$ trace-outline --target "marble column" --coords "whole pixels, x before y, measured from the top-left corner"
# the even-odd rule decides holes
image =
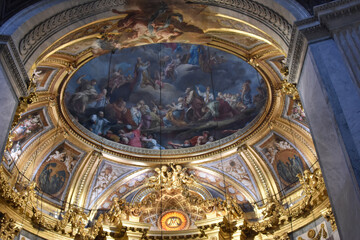
[[[360,62],[360,58],[354,57],[359,51],[358,39],[351,37],[354,32],[348,29],[349,26],[357,28],[360,18],[359,9],[360,5],[358,1],[339,1],[317,9],[315,9],[315,17],[297,23],[298,36],[294,47],[300,49],[305,49],[301,54],[290,56],[294,59],[298,58],[304,61],[298,67],[298,76],[290,80],[298,83],[298,88],[303,105],[308,118],[314,142],[334,213],[341,239],[358,239],[360,235],[360,229],[355,226],[360,220],[360,118],[360,93],[357,68]],[[294,73],[297,69],[290,69]]]

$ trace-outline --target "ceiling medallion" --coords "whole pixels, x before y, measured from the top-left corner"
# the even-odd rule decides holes
[[[189,218],[185,213],[175,210],[177,211],[168,211],[162,214],[162,215],[159,219],[158,224],[160,229],[167,231],[177,231],[184,230],[188,229],[190,223]]]
[[[264,111],[268,96],[266,83],[256,69],[241,59],[229,53],[207,46],[190,44],[173,43],[169,44],[155,44],[118,50],[113,53],[103,55],[93,59],[77,70],[66,85],[64,98],[66,108],[71,120],[85,133],[94,140],[116,148],[138,152],[142,149],[153,150],[178,150],[195,151],[196,148],[207,149],[219,146],[219,139],[221,145],[243,135],[257,121]]]

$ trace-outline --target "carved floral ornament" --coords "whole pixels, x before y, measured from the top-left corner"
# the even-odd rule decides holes
[[[144,225],[134,229],[123,225],[126,221],[141,222],[141,217],[144,213],[144,209],[151,207],[160,199],[161,191],[165,194],[172,194],[177,191],[181,191],[183,195],[191,205],[200,207],[205,214],[206,218],[197,224],[201,233],[206,236],[208,230],[218,227],[227,234],[234,234],[238,231],[246,232],[247,236],[260,234],[268,234],[281,226],[286,226],[296,219],[305,217],[315,209],[323,208],[322,212],[326,219],[331,222],[332,226],[336,226],[330,206],[323,207],[323,202],[328,202],[327,194],[321,172],[317,168],[312,174],[308,169],[299,177],[304,193],[303,200],[291,207],[286,209],[282,201],[274,198],[268,198],[259,212],[260,216],[256,222],[247,220],[247,216],[236,202],[229,197],[223,200],[219,199],[211,199],[205,200],[182,190],[186,189],[188,184],[196,184],[196,179],[187,173],[185,167],[171,164],[170,166],[161,166],[162,171],[158,169],[158,174],[149,178],[146,186],[159,190],[150,194],[146,200],[135,203],[130,203],[123,199],[114,198],[111,208],[106,212],[101,214],[95,219],[91,219],[89,214],[84,213],[83,209],[72,205],[63,213],[61,220],[55,219],[38,210],[37,201],[37,191],[34,183],[25,182],[17,185],[18,191],[10,185],[6,170],[0,169],[0,204],[7,202],[9,207],[19,215],[12,218],[14,220],[1,220],[0,225],[4,239],[11,239],[5,237],[16,235],[20,230],[18,222],[22,215],[24,220],[53,233],[76,237],[76,239],[101,239],[106,236],[112,236],[119,240],[128,231],[134,231],[142,234],[142,239],[152,239],[147,235],[151,234]],[[171,218],[167,219],[169,227],[183,226],[186,216],[180,217],[176,214]],[[210,223],[214,217],[219,220],[219,215],[224,219],[217,223]],[[108,232],[106,226],[116,226],[116,231]],[[9,218],[6,209],[2,219]],[[282,237],[278,234],[279,239],[288,239]],[[204,224],[209,221],[209,225]]]

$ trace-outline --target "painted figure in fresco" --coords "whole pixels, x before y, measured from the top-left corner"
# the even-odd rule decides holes
[[[205,91],[205,92],[200,91],[199,87],[197,87],[197,91],[199,95],[199,96],[203,97],[205,103],[208,104],[213,101],[214,101],[214,96],[210,91],[210,87],[208,86]]]
[[[144,136],[141,137],[141,141],[143,142],[146,147],[146,148],[159,150],[161,149],[165,149],[164,147],[159,144],[158,143],[153,137],[151,134],[148,134],[146,137]]]
[[[120,67],[118,70],[113,72],[110,78],[108,83],[108,87],[110,91],[110,94],[113,93],[114,90],[125,84],[128,80],[122,73],[122,71]]]
[[[91,115],[90,120],[89,130],[98,135],[105,135],[109,127],[110,122],[105,118],[104,117],[104,113],[103,111],[99,111],[98,114],[95,114]]]
[[[149,61],[145,63],[143,62],[142,61],[141,57],[138,57],[137,62],[137,63],[135,66],[135,76],[137,84],[141,84],[140,85],[141,88],[145,88],[148,85],[152,86],[155,90],[155,84],[149,73],[148,68],[150,67],[150,63]]]
[[[294,102],[290,116],[292,118],[301,122],[305,122],[306,124],[306,116],[304,111],[299,103],[295,102]]]
[[[157,106],[155,105],[152,109],[152,111],[150,113],[151,121],[150,128],[155,128],[160,126],[161,124],[161,120],[159,111]]]
[[[251,81],[250,80],[246,80],[244,84],[242,85],[241,96],[241,101],[245,106],[247,109],[252,103],[251,88],[250,83],[251,85]]]
[[[173,143],[174,142],[169,142],[167,143],[175,149],[182,148],[186,148],[191,147],[191,144],[189,140],[185,140],[183,144]]]
[[[192,45],[190,48],[188,64],[194,65],[198,65],[200,64],[200,60],[199,60],[201,52],[201,49],[199,45]]]
[[[43,126],[40,119],[40,115],[38,114],[34,115],[30,115],[18,124],[14,129],[11,134],[12,140],[14,142],[19,141],[25,138],[39,129]]]
[[[45,162],[55,161],[64,163],[69,174],[70,173],[71,173],[75,166],[77,162],[77,158],[71,154],[71,153],[64,150],[59,150],[56,150],[53,154],[49,155],[48,159]]]
[[[20,144],[20,142],[18,141],[15,146],[11,149],[10,155],[13,160],[13,161],[17,161],[20,156],[22,152]]]
[[[138,126],[142,121],[142,115],[140,110],[141,106],[141,105],[138,101],[137,105],[132,107],[130,111],[131,111],[131,114],[133,122]]]
[[[165,77],[165,73],[163,72],[160,73],[158,70],[155,74],[154,83],[155,81],[156,87],[158,87],[160,89],[164,87],[164,83],[163,81]]]
[[[137,125],[133,120],[133,118],[130,110],[126,106],[126,102],[119,98],[115,103],[109,104],[105,107],[106,117],[111,122],[115,122],[122,126],[129,128],[134,127],[138,126]]]
[[[229,103],[222,98],[217,97],[217,99],[215,99],[219,102],[218,111],[218,117],[215,119],[219,120],[223,120],[226,119],[231,118],[237,115],[237,111],[232,108]]]
[[[186,103],[189,107],[188,111],[187,109],[186,117],[189,122],[200,120],[204,113],[202,110],[205,104],[203,98],[198,95],[195,90],[191,90],[191,88],[187,88],[185,92],[186,96],[185,99]]]
[[[207,131],[203,131],[201,136],[196,136],[192,138],[189,140],[192,146],[196,146],[206,144],[208,141],[209,136],[209,132]]]
[[[124,132],[119,135],[125,139],[129,139],[128,140],[124,140],[125,142],[128,141],[127,145],[135,147],[142,147],[141,138],[141,133],[140,129],[142,125],[141,123],[136,129],[127,133]]]
[[[171,105],[167,105],[168,109],[168,111],[163,119],[164,124],[169,127],[172,126],[185,126],[187,123],[184,121],[185,119],[186,103],[184,98],[180,97],[178,98],[178,102],[177,104],[173,103]]]
[[[145,129],[149,129],[151,125],[151,120],[152,118],[150,114],[151,112],[149,106],[145,104],[144,100],[140,100],[138,103],[139,107],[139,110],[141,114],[141,120],[143,125]]]
[[[243,76],[241,72],[228,72],[229,66],[239,63],[232,57],[221,56],[215,51],[202,46],[172,43],[161,45],[165,47],[142,46],[124,51],[124,56],[120,51],[113,55],[115,65],[109,80],[102,78],[97,78],[97,82],[85,80],[84,75],[73,79],[70,92],[74,92],[67,103],[74,117],[81,124],[110,140],[131,146],[143,147],[153,149],[163,146],[170,148],[182,148],[210,143],[215,140],[212,136],[216,134],[217,138],[222,138],[236,132],[250,122],[263,106],[266,98],[266,86],[258,83],[258,94],[254,96],[255,84],[249,80],[243,82],[242,78],[248,79],[248,73]],[[170,24],[163,21],[171,14],[166,10],[163,14],[155,17],[151,26],[153,33],[142,37],[155,39],[158,32],[171,29],[178,20],[176,16],[172,16]],[[149,17],[145,18],[134,12],[123,19],[119,21],[119,29],[137,26],[149,31]],[[207,69],[211,69],[218,82],[211,83]],[[161,51],[162,56],[154,56],[155,51]],[[153,10],[141,10],[149,13],[154,14],[154,7]],[[99,111],[103,111],[104,116],[99,118]],[[216,94],[209,88],[212,83]],[[214,129],[214,124],[219,124],[219,129]],[[196,136],[207,131],[206,136]],[[153,141],[160,145],[154,148]],[[162,130],[161,139],[159,133],[160,126]],[[228,61],[230,64],[220,64]],[[74,87],[75,79],[78,85]],[[231,85],[237,83],[236,87]]]
[[[84,79],[85,75],[83,75],[77,80],[77,84],[79,84],[79,85],[75,92],[72,96],[70,101],[74,111],[78,113],[84,113],[88,104],[96,100],[98,94],[95,88],[97,81],[93,79],[93,80],[89,81]]]
[[[58,164],[53,162],[48,164],[47,164],[39,176],[38,183],[41,190],[46,193],[51,195],[57,193],[61,190],[64,185],[66,178],[66,173],[64,170],[60,170],[56,169],[57,165]]]
[[[301,160],[299,156],[295,155],[294,156],[293,158],[289,157],[288,159],[289,161],[285,163],[281,161],[278,161],[277,165],[277,169],[280,176],[282,178],[287,182],[290,183],[294,183],[298,181],[297,174],[302,174],[302,173],[304,170],[304,168]]]

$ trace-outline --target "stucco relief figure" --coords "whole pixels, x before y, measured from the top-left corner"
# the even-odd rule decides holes
[[[161,189],[165,189],[166,191],[179,190],[186,190],[186,186],[190,184],[194,183],[195,180],[193,176],[188,174],[187,172],[187,168],[183,168],[180,164],[175,166],[171,163],[170,165],[169,163],[170,169],[169,167],[165,165],[161,166],[161,168],[155,168],[156,175],[151,177],[147,180],[147,186],[151,188],[154,188],[159,190]]]
[[[238,159],[234,159],[226,160],[222,162],[217,163],[217,164],[213,166],[222,172],[226,174],[228,174],[236,179],[241,182],[245,186],[252,191],[255,192],[255,190],[250,177],[243,166]]]
[[[104,164],[99,174],[97,175],[94,186],[91,192],[90,200],[91,202],[112,183],[118,178],[128,171],[129,170],[119,167],[114,167],[111,165]]]

